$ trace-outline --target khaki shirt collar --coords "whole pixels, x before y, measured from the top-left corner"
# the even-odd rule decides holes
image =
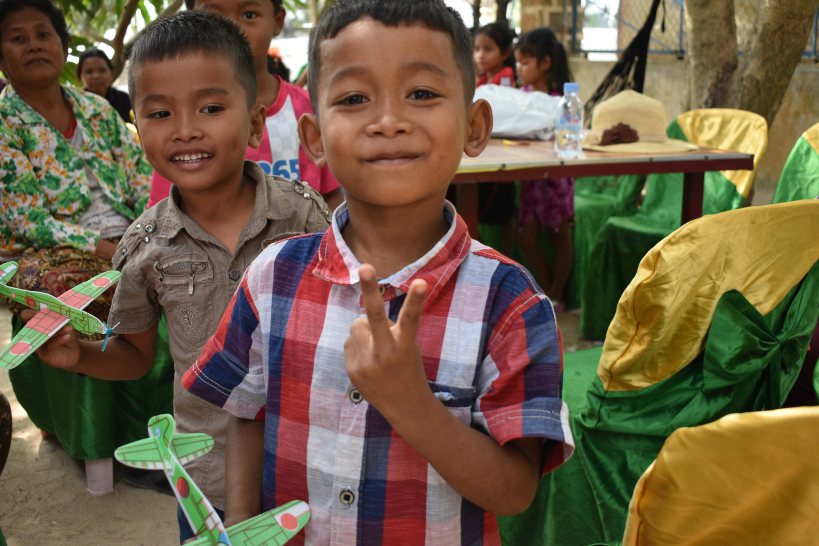
[[[264,229],[268,222],[288,218],[297,212],[290,200],[279,198],[278,192],[270,192],[272,186],[266,183],[266,175],[260,166],[252,161],[244,160],[243,174],[255,182],[256,190],[253,212],[250,219],[243,229],[243,234],[240,239],[245,240],[253,238]],[[181,210],[179,206],[181,196],[176,186],[172,185],[168,201],[167,214],[163,232],[168,238],[172,238],[183,229],[193,237],[200,240],[214,240],[211,236]]]

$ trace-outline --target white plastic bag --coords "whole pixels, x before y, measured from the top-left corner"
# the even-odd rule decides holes
[[[542,92],[528,92],[511,87],[492,84],[486,84],[476,88],[475,99],[485,99],[491,106],[493,113],[493,122],[492,137],[499,137],[537,139],[546,140],[552,137],[557,113],[557,108],[560,97],[552,96]]]

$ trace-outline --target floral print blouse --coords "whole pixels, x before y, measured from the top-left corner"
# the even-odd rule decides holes
[[[135,137],[104,98],[69,87],[62,87],[63,94],[72,105],[77,122],[77,131],[83,131],[83,146],[79,151],[37,112],[16,94],[10,85],[0,93],[0,222],[0,257],[6,259],[18,256],[28,247],[46,248],[64,244],[93,252],[99,238],[99,233],[85,228],[78,223],[80,216],[91,204],[91,192],[86,173],[86,165],[97,176],[105,197],[119,214],[132,221],[144,210],[148,198],[152,169],[144,157]]]

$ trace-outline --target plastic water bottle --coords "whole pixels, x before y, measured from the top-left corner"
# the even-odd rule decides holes
[[[555,127],[555,152],[559,158],[575,158],[580,156],[582,152],[583,105],[579,95],[579,85],[574,82],[565,82],[564,87],[564,94],[558,104],[558,114]]]

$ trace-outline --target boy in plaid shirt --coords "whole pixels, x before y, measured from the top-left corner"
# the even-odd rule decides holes
[[[474,83],[470,35],[457,15],[440,0],[339,0],[329,9],[310,36],[309,87],[316,114],[300,118],[300,140],[317,164],[328,163],[344,189],[348,200],[335,213],[331,228],[323,234],[298,236],[269,246],[249,267],[213,338],[183,380],[185,389],[231,412],[227,461],[227,521],[233,524],[291,499],[307,500],[313,518],[305,530],[306,543],[316,544],[500,544],[495,514],[516,514],[531,504],[540,476],[558,466],[573,451],[565,406],[561,399],[562,360],[559,334],[550,302],[524,268],[475,240],[444,195],[464,153],[475,157],[491,136],[491,110],[485,101],[472,102]]]

